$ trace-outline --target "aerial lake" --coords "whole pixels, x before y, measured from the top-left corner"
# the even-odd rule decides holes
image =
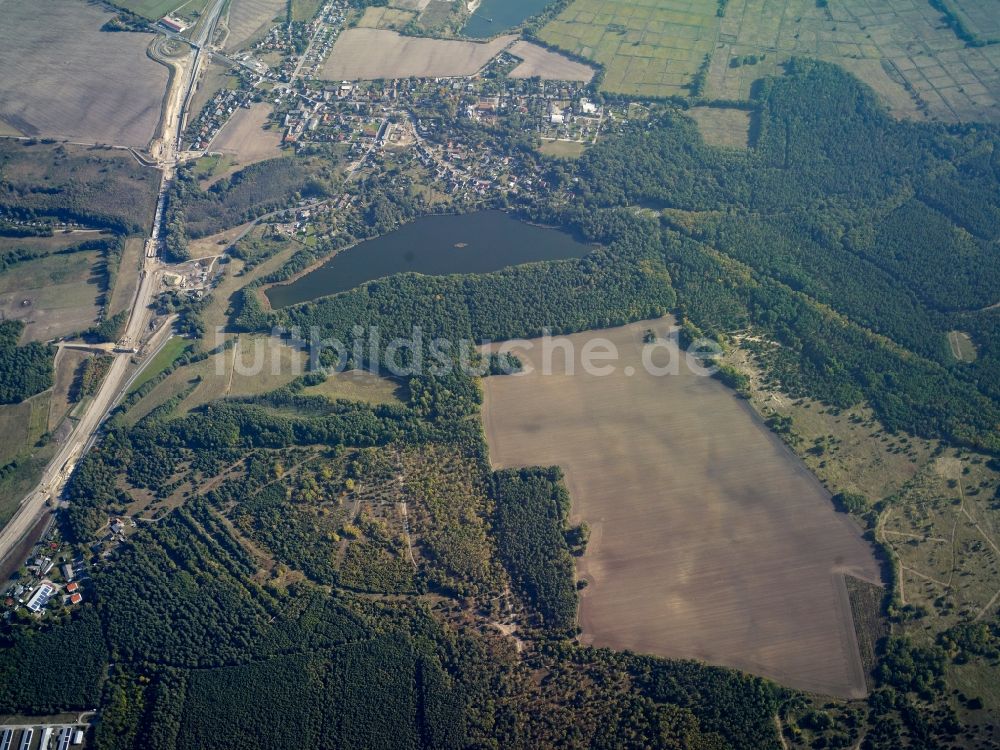
[[[484,273],[523,263],[584,257],[593,247],[576,240],[567,233],[526,223],[498,211],[483,211],[462,215],[438,215],[422,217],[390,233],[343,250],[323,265],[292,282],[267,289],[266,294],[273,308],[280,308],[351,289],[369,281],[405,272],[414,272],[429,275],[443,275],[455,273]]]
[[[464,36],[474,38],[488,38],[511,29],[530,17],[538,13],[550,4],[551,0],[483,0],[479,6],[459,32]]]

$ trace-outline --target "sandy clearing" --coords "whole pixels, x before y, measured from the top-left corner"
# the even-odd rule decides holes
[[[577,570],[590,584],[582,593],[580,617],[584,642],[670,657],[695,658],[756,673],[796,688],[842,697],[859,697],[867,693],[842,573],[878,582],[879,569],[857,526],[846,516],[835,512],[823,487],[734,393],[713,379],[693,375],[682,365],[679,375],[655,377],[641,367],[642,336],[649,327],[664,335],[671,321],[666,319],[569,337],[578,349],[593,335],[613,341],[622,355],[612,376],[566,375],[558,360],[553,374],[485,378],[484,426],[494,467],[556,464],[563,468],[572,501],[573,521],[586,520],[592,528],[591,543]],[[541,358],[538,346],[524,358],[538,369]],[[634,376],[625,375],[625,366],[635,367]]]
[[[0,119],[22,133],[85,142],[144,148],[152,137],[157,124],[168,77],[167,68],[147,58],[146,49],[153,37],[149,34],[99,32],[100,27],[112,15],[100,6],[74,0],[44,0],[32,2],[0,1]]]
[[[241,168],[253,163],[280,156],[281,133],[277,129],[263,130],[272,110],[271,105],[259,103],[253,105],[248,109],[240,107],[223,127],[209,146],[210,151],[234,155]]]
[[[453,77],[473,75],[515,39],[513,35],[502,36],[485,43],[403,36],[393,31],[376,29],[357,28],[347,30],[339,36],[323,69],[321,77],[328,80],[365,80],[419,77]]]
[[[556,80],[590,82],[596,71],[589,66],[530,42],[519,40],[509,48],[508,52],[521,59],[522,63],[510,72],[509,78],[529,78],[537,76],[545,80]]]

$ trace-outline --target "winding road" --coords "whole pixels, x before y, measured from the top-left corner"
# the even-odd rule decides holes
[[[202,64],[207,57],[203,51],[214,36],[226,0],[215,0],[204,16],[192,42],[193,52],[184,60],[176,63],[182,71],[172,79],[173,90],[169,92],[165,106],[163,131],[157,143],[152,144],[150,150],[162,173],[160,191],[150,236],[153,253],[143,258],[140,279],[125,328],[124,339],[131,344],[141,341],[150,330],[151,313],[150,306],[158,287],[163,264],[159,257],[166,194],[174,175],[185,113]],[[74,467],[93,443],[101,426],[135,375],[130,366],[132,356],[130,352],[116,352],[106,376],[91,402],[56,455],[44,470],[37,486],[26,496],[9,522],[0,532],[0,561],[4,560],[20,543],[46,511],[48,503],[59,498]],[[162,341],[162,327],[152,335]],[[161,325],[170,325],[172,318]]]

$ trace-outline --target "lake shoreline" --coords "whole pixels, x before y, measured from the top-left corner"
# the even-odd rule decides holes
[[[495,210],[482,210],[466,213],[429,214],[405,223],[387,233],[348,245],[318,259],[287,279],[262,287],[261,304],[268,310],[277,310],[351,290],[373,281],[405,273],[414,273],[431,276],[488,273],[527,263],[582,258],[598,246],[559,226],[549,226],[527,221],[511,213]],[[369,245],[369,250],[363,254],[349,252],[362,245]]]

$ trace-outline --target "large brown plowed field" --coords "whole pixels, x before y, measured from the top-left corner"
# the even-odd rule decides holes
[[[264,129],[273,108],[268,104],[254,104],[248,109],[240,108],[222,128],[210,146],[210,150],[234,156],[238,165],[245,166],[260,161],[281,156],[281,132],[276,129]]]
[[[404,36],[390,30],[363,28],[353,28],[340,34],[322,70],[321,77],[327,80],[354,80],[399,79],[411,77],[456,77],[473,75],[516,39],[513,35],[501,36],[488,42],[477,42]]]
[[[107,33],[99,29],[113,15],[101,6],[77,0],[43,0],[39,2],[0,1],[0,119],[24,135],[50,137],[76,141],[143,148],[152,137],[157,124],[168,77],[167,68],[146,57],[146,49],[153,35],[137,33]]]
[[[530,42],[519,40],[509,48],[509,52],[523,61],[509,73],[511,78],[530,78],[536,76],[546,80],[559,80],[589,82],[595,74],[594,68]]]
[[[572,501],[573,521],[586,520],[592,528],[591,542],[577,572],[590,584],[582,592],[580,618],[584,642],[664,656],[695,658],[760,674],[792,687],[843,697],[859,697],[866,689],[842,573],[878,582],[879,571],[871,550],[850,518],[835,512],[824,488],[733,392],[712,378],[695,376],[682,364],[678,375],[653,376],[642,367],[643,334],[650,327],[663,336],[672,321],[665,319],[568,337],[579,351],[586,341],[599,335],[611,341],[621,354],[612,375],[567,374],[559,356],[551,375],[542,375],[540,347],[521,357],[536,370],[524,375],[485,378],[484,420],[492,460],[496,468],[554,464],[563,467]]]

